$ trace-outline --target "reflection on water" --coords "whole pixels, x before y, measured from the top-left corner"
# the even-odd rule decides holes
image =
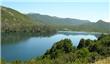
[[[6,33],[8,34],[4,33],[6,34],[2,34],[2,44],[1,49],[2,47],[1,51],[2,49],[2,58],[3,58],[9,61],[14,60],[18,60],[16,59],[23,60],[28,60],[34,57],[36,57],[42,55],[46,52],[47,49],[51,48],[52,45],[56,42],[62,40],[60,39],[64,39],[66,38],[71,39],[72,42],[74,46],[77,46],[79,43],[80,39],[89,39],[94,40],[98,38],[94,35],[92,34],[80,34],[76,33],[78,34],[72,33],[68,34],[64,33],[48,34],[39,34],[19,33],[21,34],[17,33],[12,34],[14,33]]]
[[[1,40],[2,44],[10,44],[17,43],[17,42],[25,40],[31,37],[49,37],[53,35],[53,33],[50,34],[46,33],[45,34],[43,33],[44,34],[38,33],[2,33],[1,36],[2,37]]]

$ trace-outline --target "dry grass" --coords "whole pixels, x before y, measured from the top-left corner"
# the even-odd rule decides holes
[[[95,64],[110,64],[110,57],[107,58],[102,60],[100,60],[94,63]]]

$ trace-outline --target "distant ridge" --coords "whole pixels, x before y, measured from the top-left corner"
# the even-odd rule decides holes
[[[86,31],[101,32],[109,32],[110,34],[110,23],[108,22],[106,22],[102,20],[101,19],[96,22],[91,22],[88,20],[84,20],[69,18],[63,18],[46,15],[42,15],[37,13],[30,13],[26,15],[31,18],[35,21],[39,20],[41,22],[45,24],[49,24],[54,25],[56,26],[56,24],[58,28],[58,26],[62,27],[65,31],[65,29],[67,30],[70,29],[68,30],[81,31]]]
[[[62,24],[63,22],[64,25],[68,25],[66,24],[71,25],[79,25],[91,22],[88,20],[82,20],[78,19],[66,18],[62,18],[54,16],[44,15],[43,15],[36,13],[30,13],[26,15],[28,16],[34,20],[39,20],[45,23],[58,24]]]
[[[45,26],[46,30],[45,28],[46,31],[50,31],[53,30],[54,32],[54,29],[59,31],[60,29],[60,31],[63,30],[80,31],[84,31],[95,32],[102,32],[106,33],[104,32],[110,33],[110,23],[108,22],[106,22],[102,20],[100,20],[96,22],[91,22],[88,20],[84,20],[69,18],[61,18],[47,15],[43,15],[34,13],[28,14],[23,14],[18,11],[14,10],[14,9],[2,6],[1,7],[1,21],[2,25],[1,27],[3,32],[6,31],[29,31],[27,30],[31,31],[35,31],[42,32],[44,29]]]

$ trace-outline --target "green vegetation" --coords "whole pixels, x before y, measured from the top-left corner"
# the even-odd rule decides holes
[[[38,20],[42,23],[49,25],[53,25],[54,26],[59,30],[69,30],[78,31],[82,31],[97,32],[105,32],[110,33],[110,23],[108,22],[104,22],[103,20],[99,20],[95,23],[96,22],[91,22],[88,20],[73,19],[71,18],[64,18],[54,17],[46,15],[42,15],[34,13],[31,13],[26,15],[35,21],[38,22]]]
[[[48,33],[52,32],[56,32],[56,30],[53,26],[42,24],[39,22],[35,22],[32,20],[27,16],[17,11],[10,8],[5,7],[1,6],[1,25],[2,23],[1,27],[1,31],[4,32],[27,32],[42,33],[46,33],[44,32]]]
[[[10,8],[5,7],[1,6],[1,25],[2,23],[1,28],[2,30],[0,31],[5,32],[26,32],[43,33],[47,32],[48,33],[52,32],[56,32],[56,30],[68,30],[79,31],[83,31],[98,32],[105,32],[110,33],[110,23],[105,22],[101,20],[97,21],[99,22],[93,23],[95,22],[91,22],[88,20],[83,20],[77,19],[65,18],[53,17],[46,15],[34,14],[36,13],[30,14],[23,14],[17,11]]]
[[[110,33],[110,23],[102,22],[104,21],[100,20],[99,21],[95,23],[89,22],[88,21],[82,22],[82,20],[74,19],[68,19],[70,18],[63,19],[54,17],[45,16],[37,18],[34,16],[35,19],[34,20],[32,15],[30,18],[28,14],[28,16],[18,12],[18,11],[5,7],[1,6],[1,25],[2,23],[1,30],[4,34],[5,32],[7,33],[26,33],[31,34],[28,36],[30,36],[34,35],[29,33],[38,33],[38,35],[41,34],[53,33],[57,31],[55,30],[70,30],[87,31],[105,32],[106,32]],[[52,48],[46,51],[46,53],[42,56],[38,58],[34,58],[30,60],[26,61],[21,61],[17,60],[12,62],[5,61],[3,58],[0,62],[2,62],[2,64],[84,64],[93,63],[97,61],[98,60],[108,57],[110,57],[110,35],[102,35],[102,36],[98,38],[99,39],[94,41],[90,40],[87,40],[81,39],[79,45],[78,44],[77,48],[73,46],[71,40],[67,39],[65,39],[55,43],[52,47]],[[23,38],[21,37],[24,36],[26,39],[25,34],[24,35],[20,36],[19,35],[17,39],[13,39],[13,43],[15,41],[18,41]],[[5,34],[6,35],[4,36],[8,38],[4,38],[1,40],[6,39],[7,39],[7,41],[12,37],[10,36]],[[81,23],[76,23],[76,21],[80,22]]]
[[[44,55],[44,57],[47,56],[45,57],[49,57],[53,59],[54,58],[55,58],[63,53],[68,53],[72,51],[73,47],[71,41],[72,40],[66,39],[64,40],[62,40],[54,44],[51,49],[47,51]]]
[[[110,33],[110,22],[106,22],[102,20],[98,20],[96,23],[91,23],[83,24],[78,26],[80,30],[81,29],[84,29],[84,31],[88,31],[101,32],[105,32]],[[88,29],[88,27],[89,27],[89,28]]]
[[[82,20],[78,19],[64,18],[55,17],[53,16],[54,17],[51,16],[38,14],[36,13],[31,13],[26,15],[36,21],[38,21],[38,20],[42,22],[43,23],[49,24],[62,25],[79,25],[91,22],[88,20]],[[43,19],[42,20],[42,18],[43,18]]]
[[[47,50],[45,54],[42,56],[38,58],[34,58],[30,60],[23,62],[25,61],[19,61],[17,60],[10,63],[13,64],[82,64],[95,63],[99,63],[98,59],[99,60],[101,60],[105,58],[110,57],[110,35],[102,35],[102,36],[97,39],[99,40],[93,40],[95,41],[89,40],[83,40],[85,39],[80,40],[80,42],[78,46],[76,47],[73,46],[71,40],[67,39],[65,39],[55,43],[52,47],[51,49]],[[2,63],[9,63],[11,62],[7,62],[3,60],[2,60]]]

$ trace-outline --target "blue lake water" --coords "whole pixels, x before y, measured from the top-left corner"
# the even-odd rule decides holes
[[[26,37],[26,35],[19,34],[18,36],[18,34],[16,35],[17,34],[11,35],[13,34],[9,35],[6,35],[2,37],[1,52],[2,55],[1,56],[2,58],[8,61],[18,60],[22,60],[26,61],[24,60],[29,60],[29,59],[43,55],[46,51],[47,49],[51,48],[52,45],[56,42],[66,38],[71,39],[71,40],[73,44],[73,46],[77,46],[79,43],[80,39],[83,39],[81,38],[86,39],[95,40],[97,39],[97,35],[93,34],[85,33],[80,33],[74,32],[76,33],[72,32],[74,33],[64,32],[60,32],[52,35],[47,36],[49,35],[41,36],[40,35],[38,36],[39,35],[34,36],[30,36]]]

